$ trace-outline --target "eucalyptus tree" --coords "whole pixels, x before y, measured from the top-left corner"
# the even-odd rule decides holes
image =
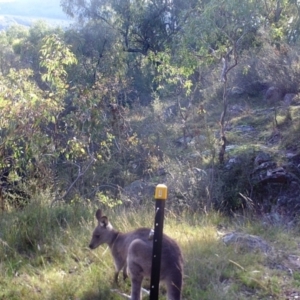
[[[43,87],[40,74],[40,49],[43,43],[43,38],[48,35],[55,33],[58,35],[63,36],[63,32],[61,28],[57,27],[58,28],[51,27],[42,21],[38,21],[28,28],[18,25],[13,25],[6,30],[1,32],[1,44],[2,46],[0,51],[2,55],[0,55],[1,60],[0,64],[2,72],[4,75],[8,73],[10,68],[21,69],[31,69],[33,72],[33,76],[37,83]]]
[[[67,43],[71,45],[73,51],[79,62],[72,70],[69,74],[70,80],[74,83],[86,84],[91,86],[103,75],[109,77],[118,73],[120,75],[125,72],[126,68],[125,55],[122,50],[121,44],[119,43],[115,31],[105,23],[97,21],[90,21],[83,25],[77,25],[65,31],[64,38]]]
[[[294,44],[299,42],[300,32],[300,2],[297,0],[264,0],[263,3],[263,9],[262,13],[264,17],[265,25],[268,29],[271,37],[278,47],[280,46],[280,43],[285,43]]]
[[[0,170],[7,165],[7,159],[11,162],[10,171],[21,170],[22,174],[29,180],[35,175],[39,176],[38,185],[43,183],[48,184],[50,180],[49,176],[51,172],[50,163],[52,158],[56,158],[65,151],[66,138],[57,139],[57,137],[62,137],[63,133],[58,131],[59,120],[57,118],[64,108],[64,97],[68,88],[67,85],[67,74],[65,69],[68,65],[76,63],[76,59],[65,44],[55,35],[51,35],[46,37],[41,41],[42,45],[40,50],[41,78],[45,83],[47,88],[42,89],[37,83],[34,78],[35,70],[28,68],[11,68],[7,74],[0,74],[0,141]],[[15,176],[14,181],[19,180]]]
[[[13,25],[6,30],[5,31],[1,31],[0,36],[1,47],[0,50],[0,68],[1,72],[5,75],[9,73],[10,68],[18,68],[22,65],[21,61],[20,56],[21,49],[24,42],[28,37],[28,30],[21,26],[17,25]]]
[[[15,57],[12,45],[9,42],[6,33],[2,31],[0,34],[0,41],[1,45],[0,52],[0,70],[2,74],[7,74],[11,66],[15,64]]]
[[[171,41],[174,35],[178,32],[188,16],[184,12],[194,7],[196,0],[183,1],[175,0],[125,0],[121,1],[115,0],[91,0],[87,1],[73,0],[62,0],[61,4],[65,12],[72,17],[76,17],[82,22],[89,20],[101,20],[119,33],[122,41],[124,51],[138,53],[147,55],[149,51],[158,52],[163,51]]]
[[[191,11],[195,6],[197,0],[182,1],[178,0],[125,0],[121,1],[95,0],[84,1],[70,0],[62,0],[61,4],[65,12],[72,17],[77,18],[80,24],[88,24],[87,30],[96,32],[98,29],[98,35],[102,35],[102,41],[106,42],[105,47],[110,56],[121,57],[118,61],[120,70],[124,69],[126,77],[133,78],[133,86],[143,93],[150,94],[152,88],[156,89],[156,84],[153,84],[153,77],[156,73],[156,69],[160,63],[155,57],[156,54],[162,53],[168,49],[172,43],[175,37],[180,31],[182,26],[189,16]],[[150,62],[144,59],[150,55],[154,58]],[[103,38],[104,32],[109,32],[109,37]],[[112,35],[114,38],[114,45],[110,42]],[[101,52],[103,58],[106,52]]]
[[[219,158],[220,164],[224,162],[225,147],[227,142],[224,129],[225,120],[227,109],[227,100],[228,78],[231,70],[238,65],[240,55],[244,50],[255,46],[255,42],[257,33],[262,21],[261,11],[263,7],[263,2],[258,0],[245,1],[233,0],[225,0],[221,1],[215,0],[209,1],[199,1],[184,25],[183,30],[183,34],[177,36],[178,41],[177,62],[190,68],[195,72],[202,68],[209,66],[210,70],[219,70],[218,80],[223,83],[223,94],[221,102],[223,107],[223,111],[220,120],[220,126],[222,146],[219,152]]]

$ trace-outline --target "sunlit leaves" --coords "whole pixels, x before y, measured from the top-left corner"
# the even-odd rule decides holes
[[[155,79],[158,83],[158,89],[164,89],[163,82],[167,82],[170,86],[171,85],[179,86],[185,90],[186,94],[189,94],[191,91],[192,83],[189,77],[193,74],[194,68],[197,65],[191,66],[193,65],[176,64],[176,62],[172,61],[171,56],[169,52],[165,52],[154,54],[152,51],[149,55],[149,59],[153,64],[157,64],[157,69],[158,73]]]
[[[46,72],[42,76],[42,80],[49,84],[52,91],[55,91],[60,94],[65,94],[68,86],[66,81],[67,79],[67,72],[65,68],[70,65],[78,63],[75,56],[61,38],[55,34],[51,34],[53,35],[48,36],[43,39],[43,44],[40,51],[41,56],[40,59],[40,65],[46,69]]]
[[[14,162],[14,167],[26,166],[31,159],[39,157],[47,150],[47,145],[52,141],[46,133],[42,130],[48,123],[51,116],[56,115],[61,108],[45,96],[44,92],[37,86],[33,79],[33,70],[25,69],[16,70],[12,68],[7,76],[0,75],[1,84],[0,85],[0,134],[2,147],[8,151],[5,155],[9,153]]]

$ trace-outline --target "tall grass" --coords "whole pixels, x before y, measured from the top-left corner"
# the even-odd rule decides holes
[[[62,205],[52,208],[36,201],[21,211],[2,214],[0,221],[0,299],[84,299],[88,300],[99,299],[124,299],[111,290],[114,271],[112,258],[105,245],[91,252],[87,247],[96,222],[94,215],[96,207],[86,204]],[[283,299],[285,289],[296,290],[300,287],[299,273],[295,272],[291,275],[285,265],[287,254],[299,255],[298,238],[294,231],[285,231],[276,227],[266,227],[261,223],[249,219],[238,222],[233,222],[217,213],[202,215],[183,212],[179,215],[166,210],[164,232],[173,237],[180,245],[184,254],[185,268],[183,298],[189,300],[204,299]],[[271,245],[278,246],[279,250],[268,255],[258,252],[249,252],[241,251],[233,246],[226,246],[222,243],[217,228],[221,225],[228,230],[238,230],[263,236]],[[122,209],[106,210],[105,212],[114,226],[121,231],[128,231],[141,226],[153,227],[153,209],[148,207],[135,210]],[[121,283],[120,290],[130,294],[130,281]],[[162,287],[160,299],[165,299],[165,291]]]

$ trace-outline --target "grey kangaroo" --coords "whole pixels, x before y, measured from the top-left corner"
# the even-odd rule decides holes
[[[151,278],[152,253],[153,241],[149,238],[151,229],[147,228],[140,228],[128,233],[122,233],[114,229],[107,217],[102,215],[102,212],[99,208],[96,213],[96,217],[98,224],[93,233],[91,241],[89,245],[90,249],[94,249],[103,244],[108,244],[114,260],[115,270],[114,282],[117,283],[119,273],[123,268],[123,277],[126,278],[128,273],[131,280],[131,300],[140,300],[142,283],[144,277]],[[167,235],[163,235],[161,261],[160,281],[165,282],[167,289],[167,300],[180,300],[183,276],[183,259],[181,251],[177,243]]]

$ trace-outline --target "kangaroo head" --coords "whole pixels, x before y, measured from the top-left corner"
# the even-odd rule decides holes
[[[89,248],[94,249],[101,245],[105,243],[109,243],[113,237],[113,228],[108,219],[106,216],[102,216],[102,212],[99,208],[96,213],[96,219],[98,220],[98,224],[96,228],[94,230],[91,241],[89,245]]]

